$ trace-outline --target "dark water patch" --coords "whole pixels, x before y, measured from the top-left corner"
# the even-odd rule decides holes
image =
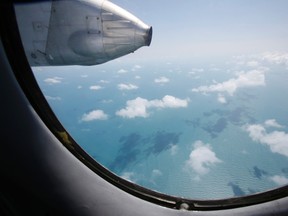
[[[120,147],[116,157],[110,165],[109,167],[113,172],[117,173],[121,173],[126,168],[134,164],[143,159],[143,157],[153,154],[157,155],[166,150],[170,149],[172,144],[174,145],[178,143],[181,133],[177,133],[162,131],[158,131],[157,133],[143,138],[140,134],[136,133],[132,133],[127,136],[123,136],[119,139],[119,143],[121,143],[121,147]]]
[[[185,120],[185,124],[188,126],[193,126],[191,127],[197,128],[201,126],[200,118],[195,118],[197,119],[190,120],[186,119],[188,120]]]
[[[116,173],[120,173],[129,165],[134,164],[137,159],[139,154],[141,153],[140,150],[136,149],[133,149],[128,152],[121,154],[118,155],[110,165],[108,168],[114,172]]]
[[[259,168],[256,166],[254,166],[252,172],[253,176],[259,179],[262,179],[263,176],[267,176],[269,173],[264,170]]]
[[[209,112],[205,112],[203,113],[204,117],[209,117],[214,115],[223,116],[227,116],[229,114],[229,110],[215,109],[214,109]]]
[[[220,133],[227,127],[228,123],[226,119],[225,118],[222,118],[218,119],[216,123],[212,125],[207,125],[201,128],[203,129],[207,132],[209,133],[212,138],[216,138],[218,135]]]
[[[242,118],[245,116],[246,112],[246,108],[242,107],[239,107],[231,111],[230,112],[228,116],[228,120],[233,124],[237,125],[242,124]]]
[[[283,174],[288,175],[288,167],[284,168],[281,169],[282,173],[285,173]]]
[[[232,182],[229,182],[227,185],[231,187],[234,194],[234,196],[235,196],[237,197],[246,195],[246,194],[240,187],[240,186]]]
[[[204,112],[203,115],[205,117],[209,117],[213,115],[213,113],[211,112]]]
[[[139,145],[141,141],[141,135],[140,135],[137,133],[132,133],[127,136],[122,136],[119,140],[120,143],[122,143],[122,145],[120,149],[121,152],[125,152],[129,151],[134,148],[137,148],[137,145]]]
[[[246,123],[247,123],[251,124],[256,122],[256,119],[252,116],[249,113],[249,109],[247,107],[243,106],[244,107],[238,107],[233,110],[231,110],[228,116],[228,121],[232,124],[237,125],[235,126],[240,126]]]
[[[250,115],[249,114],[248,108],[244,106],[240,107],[236,107],[235,109],[229,110],[223,109],[225,110],[219,109],[215,109],[209,112],[205,112],[204,111],[203,116],[207,118],[212,116],[215,115],[226,119],[228,123],[230,123],[237,126],[242,125],[246,123],[252,123],[256,121],[254,117]]]
[[[214,132],[220,133],[221,132],[227,127],[227,120],[224,118],[220,118],[212,128]]]
[[[141,135],[137,133],[134,132],[126,136],[123,136],[118,140],[121,145],[118,152],[116,157],[110,165],[109,168],[116,173],[120,173],[128,166],[135,163],[140,158],[143,146],[148,142],[148,139],[143,139]]]
[[[175,133],[163,131],[158,131],[154,136],[152,139],[152,143],[153,145],[151,147],[147,149],[147,153],[152,153],[157,155],[163,151],[168,150],[171,146],[171,144],[176,144],[179,142],[179,138],[181,134],[182,133]]]

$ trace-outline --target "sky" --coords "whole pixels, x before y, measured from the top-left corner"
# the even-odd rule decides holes
[[[139,18],[147,24],[153,26],[153,37],[151,46],[148,48],[143,48],[134,55],[135,58],[172,58],[209,57],[245,54],[258,53],[269,51],[288,51],[288,0],[188,0],[169,1],[165,0],[112,0],[112,2],[127,10]]]

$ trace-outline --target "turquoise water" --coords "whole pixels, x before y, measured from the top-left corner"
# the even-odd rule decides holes
[[[140,61],[136,62],[117,61],[98,66],[88,67],[48,67],[34,68],[34,73],[49,103],[62,123],[79,144],[97,161],[118,175],[148,188],[167,194],[196,199],[216,199],[247,195],[275,188],[288,183],[288,156],[285,152],[288,148],[288,104],[286,96],[288,79],[287,62],[275,62],[262,60],[259,53],[259,58],[252,57],[245,63],[240,64],[234,58],[215,61],[208,59],[196,64],[191,61],[182,62],[174,60],[153,62]],[[104,112],[90,121],[83,120],[84,115],[96,110]],[[124,109],[130,113],[134,112],[134,118],[121,116],[118,111]],[[120,90],[118,84],[126,84],[130,90]],[[129,110],[127,100],[134,104],[134,110]],[[174,102],[169,103],[163,98],[168,95]],[[135,108],[143,108],[147,111],[136,112]],[[48,77],[59,82],[50,82]],[[94,90],[89,89],[94,85]]]

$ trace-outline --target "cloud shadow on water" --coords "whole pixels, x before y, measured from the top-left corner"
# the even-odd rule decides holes
[[[201,122],[200,118],[196,118],[192,120],[190,120],[188,119],[184,121],[187,126],[191,126],[195,128],[197,128],[201,126]]]
[[[153,145],[149,148],[147,149],[147,153],[150,154],[152,153],[157,155],[161,153],[161,152],[169,149],[170,147],[171,149],[171,144],[175,145],[176,144],[179,142],[179,138],[181,134],[182,133],[175,133],[163,131],[158,131],[151,140]]]
[[[133,165],[139,161],[143,159],[143,157],[148,156],[151,154],[157,155],[166,150],[171,149],[171,144],[175,145],[179,142],[179,138],[182,133],[177,133],[162,131],[158,131],[157,133],[150,136],[144,137],[137,133],[132,133],[127,136],[123,136],[119,139],[119,143],[121,143],[121,146],[115,158],[112,162],[108,167],[111,171],[120,174],[129,166]]]
[[[232,182],[229,182],[227,185],[231,187],[235,197],[243,196],[247,194],[240,188],[240,186]]]
[[[209,112],[205,112],[203,113],[204,119],[206,119],[209,121],[209,119],[216,115],[216,116],[220,117],[216,120],[216,123],[214,120],[205,124],[202,123],[202,129],[209,133],[212,138],[216,138],[228,125],[229,123],[233,125],[240,126],[246,123],[251,123],[255,122],[255,120],[249,113],[247,108],[245,107],[238,107],[236,108],[231,110],[219,109],[215,109]],[[195,122],[187,122],[191,124]],[[196,122],[200,125],[201,122]]]
[[[210,117],[214,115],[217,115],[223,117],[229,115],[229,112],[231,111],[228,110],[214,109],[209,112],[204,112],[203,115],[205,117]]]
[[[267,176],[269,173],[264,170],[259,168],[256,166],[254,166],[252,171],[251,171],[253,176],[259,179],[262,179],[263,176]]]
[[[149,141],[146,139],[142,139],[141,135],[137,133],[132,133],[127,136],[123,136],[119,139],[119,143],[122,143],[121,148],[120,148],[116,157],[112,163],[110,164],[109,169],[117,173],[121,173],[127,166],[135,163],[141,154],[141,147],[147,143]]]
[[[112,171],[117,173],[121,173],[121,171],[125,169],[127,166],[132,164],[137,160],[137,156],[141,153],[140,150],[134,149],[125,154],[121,154],[116,157],[114,161],[113,161],[109,167]]]
[[[229,122],[230,122],[235,125],[242,125],[243,123],[243,119],[244,117],[248,117],[249,116],[247,112],[247,108],[243,107],[238,107],[235,109],[230,111],[229,116],[228,114],[228,118]]]
[[[228,123],[226,119],[225,118],[221,118],[219,119],[218,119],[216,123],[212,125],[209,124],[209,125],[202,127],[202,129],[209,133],[212,138],[216,138],[219,133],[220,133],[227,127]]]
[[[209,112],[207,112],[203,113],[204,117],[210,117],[214,115],[216,115],[223,118],[226,118],[227,122],[228,122],[234,125],[242,125],[245,123],[251,123],[255,122],[255,120],[249,113],[248,108],[243,106],[244,107],[236,107],[235,109],[229,110],[215,109]]]
[[[124,153],[131,150],[132,149],[136,147],[137,147],[137,146],[141,141],[141,135],[137,133],[132,133],[127,136],[122,136],[119,140],[120,143],[122,143],[122,145],[119,151]]]
[[[288,167],[284,167],[286,168],[282,168],[281,170],[283,174],[288,175]]]

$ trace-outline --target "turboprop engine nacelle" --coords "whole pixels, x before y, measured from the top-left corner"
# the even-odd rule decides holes
[[[46,1],[34,2],[30,4],[19,4],[15,6],[18,24],[26,55],[31,66],[60,65],[94,65],[103,63],[133,52],[143,46],[149,46],[152,38],[152,27],[147,25],[130,13],[114,4],[106,0],[57,0],[55,1]]]

